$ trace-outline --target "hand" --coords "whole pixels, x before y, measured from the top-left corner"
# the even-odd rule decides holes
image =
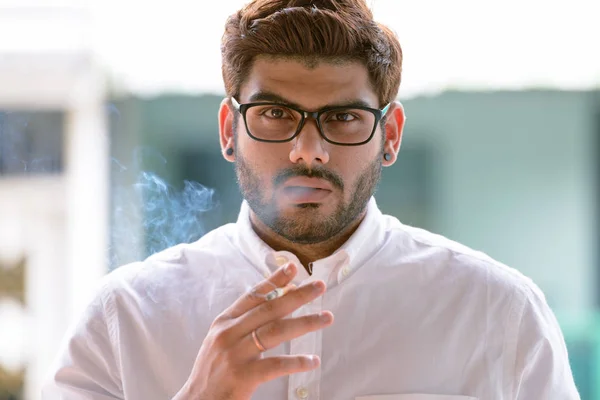
[[[295,318],[284,318],[305,304],[325,293],[325,282],[317,281],[290,290],[282,296],[269,301],[263,297],[277,287],[287,287],[297,272],[296,265],[288,264],[260,283],[255,288],[238,299],[218,316],[212,324],[198,354],[191,374],[186,384],[174,399],[213,400],[249,400],[259,385],[276,378],[294,373],[312,370],[320,365],[319,357],[312,355],[289,355],[264,358],[252,335],[254,329],[259,342],[267,349],[275,347],[284,342],[331,325],[334,317],[329,311]]]

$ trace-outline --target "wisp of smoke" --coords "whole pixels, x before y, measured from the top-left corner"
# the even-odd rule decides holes
[[[205,225],[202,220],[204,214],[216,207],[215,195],[214,189],[208,188],[196,182],[184,181],[182,189],[177,189],[153,172],[140,171],[132,184],[115,184],[112,189],[112,215],[111,244],[122,249],[137,249],[144,254],[130,253],[129,257],[133,259],[125,259],[116,252],[111,250],[110,265],[111,269],[115,268],[138,257],[144,258],[165,249],[181,243],[190,243],[199,239],[205,233]],[[117,173],[126,173],[129,169],[113,158],[113,164],[119,167]]]

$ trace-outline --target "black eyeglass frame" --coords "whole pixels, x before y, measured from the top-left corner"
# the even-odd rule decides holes
[[[253,102],[240,104],[234,97],[230,97],[233,107],[242,115],[247,134],[254,140],[267,143],[283,143],[291,141],[299,135],[304,125],[307,118],[314,118],[317,124],[320,136],[329,143],[342,146],[357,146],[366,144],[372,139],[379,123],[389,109],[392,103],[389,103],[381,109],[359,106],[339,106],[327,107],[314,112],[306,111],[283,103],[271,102]],[[330,140],[324,133],[320,120],[320,116],[324,113],[339,109],[344,110],[349,109],[358,109],[371,112],[375,117],[373,128],[368,138],[362,142],[356,143],[342,143]],[[247,110],[254,106],[271,106],[275,106],[284,107],[300,113],[301,118],[296,131],[290,138],[279,140],[262,139],[255,136],[251,133],[247,123],[246,116]]]

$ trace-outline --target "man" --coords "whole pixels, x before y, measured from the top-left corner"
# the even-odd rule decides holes
[[[296,399],[348,400],[579,399],[572,377],[562,333],[539,288],[526,277],[484,255],[439,236],[401,224],[397,219],[380,214],[373,196],[383,166],[391,166],[398,157],[405,117],[402,105],[395,100],[400,83],[402,52],[395,34],[374,21],[363,0],[256,0],[228,19],[222,45],[223,73],[227,95],[219,110],[220,141],[224,157],[234,164],[244,200],[238,221],[210,232],[197,242],[167,250],[140,263],[124,266],[105,277],[101,290],[71,332],[44,393],[46,399],[140,399],[259,400]]]

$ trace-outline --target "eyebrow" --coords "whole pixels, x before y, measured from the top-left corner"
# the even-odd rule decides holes
[[[275,93],[267,91],[259,91],[252,94],[249,98],[249,102],[273,102],[284,105],[304,110],[302,106],[287,99]],[[321,107],[320,109],[330,108],[335,107],[357,107],[378,108],[373,106],[365,101],[360,99],[350,99],[337,103],[327,104]]]

